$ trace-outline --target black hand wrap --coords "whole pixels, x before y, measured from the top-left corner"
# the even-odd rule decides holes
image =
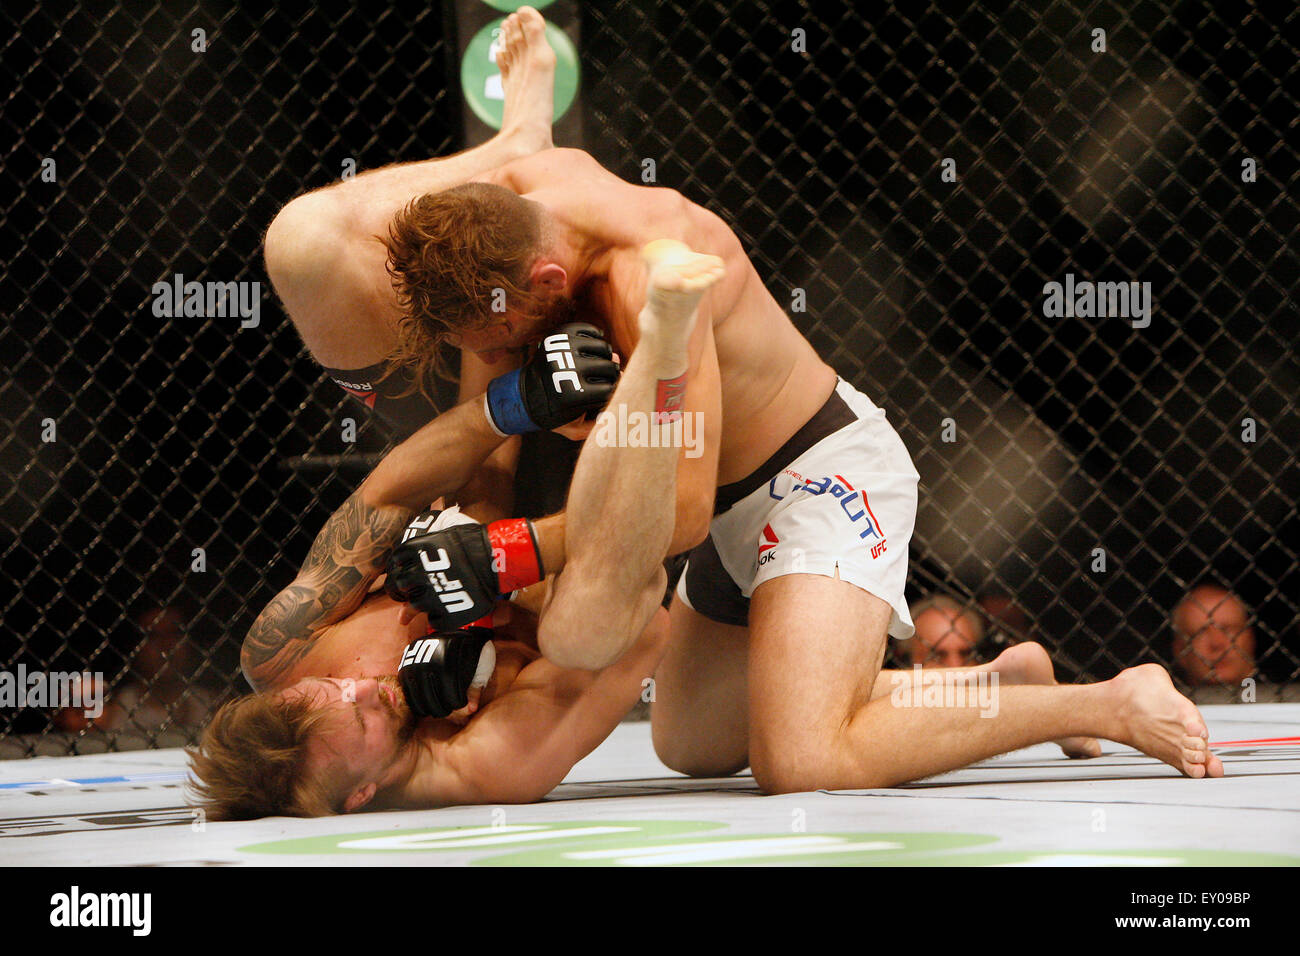
[[[460,630],[437,632],[411,642],[404,651],[398,673],[404,696],[413,713],[420,717],[442,718],[467,705],[469,691],[486,648],[491,648],[492,630],[480,626]],[[489,660],[484,660],[485,675],[480,675],[484,684],[495,658],[494,652]]]
[[[498,577],[493,568],[493,553],[486,528],[480,524],[458,524],[428,533],[439,512],[416,517],[408,526],[401,542],[388,559],[385,589],[389,596],[427,614],[432,628],[453,629],[481,619],[490,613],[500,596]]]
[[[557,428],[584,416],[592,417],[604,407],[617,384],[620,369],[612,357],[612,349],[599,329],[588,323],[568,323],[546,337],[524,367],[492,380],[485,398],[489,419],[502,435]]]

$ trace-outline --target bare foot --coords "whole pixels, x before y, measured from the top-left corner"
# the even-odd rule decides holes
[[[699,302],[706,291],[725,274],[723,259],[713,255],[696,253],[683,243],[675,240],[659,239],[646,244],[640,252],[649,272],[647,287],[647,308],[641,319],[643,332],[658,331],[670,336],[689,337]]]
[[[1208,749],[1208,730],[1196,706],[1176,690],[1166,670],[1158,664],[1147,664],[1123,670],[1112,682],[1118,697],[1117,715],[1123,734],[1116,739],[1169,764],[1188,776],[1195,778],[1224,776],[1221,761]]]
[[[1041,645],[1035,642],[1024,642],[1007,648],[991,664],[992,670],[998,673],[1000,679],[1012,684],[1056,685],[1053,666],[1049,652]],[[1066,756],[1075,759],[1090,758],[1100,756],[1102,752],[1101,744],[1095,737],[1075,736],[1053,741],[1062,749]]]
[[[552,120],[556,55],[545,38],[545,23],[537,9],[526,6],[508,16],[502,25],[496,62],[501,71],[504,96],[502,134],[512,140],[524,155],[552,147]]]

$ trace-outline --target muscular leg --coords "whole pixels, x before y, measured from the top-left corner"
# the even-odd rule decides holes
[[[982,673],[997,674],[999,686],[1024,685],[1056,685],[1051,658],[1046,649],[1036,642],[1024,642],[1007,648],[994,660],[978,666],[963,668],[929,668],[922,670],[923,674],[972,675]],[[914,669],[882,669],[876,677],[871,696],[873,700],[890,694],[900,681],[910,688],[916,673]],[[1100,742],[1092,737],[1067,737],[1055,741],[1070,758],[1096,757],[1101,754]]]
[[[669,768],[694,776],[724,776],[741,771],[750,762],[747,706],[748,629],[716,622],[697,613],[680,601],[675,601],[669,616],[673,638],[655,676],[655,698],[652,707],[653,740],[657,756]],[[998,673],[999,686],[1056,684],[1048,652],[1039,644],[1027,642],[1006,649],[995,660],[973,668],[926,669],[925,673]],[[1070,758],[1100,756],[1100,742],[1094,737],[1074,736],[1055,741]],[[874,681],[870,699],[889,696],[900,679],[911,685],[913,670],[881,670]]]
[[[1070,736],[1096,736],[1128,744],[1195,777],[1222,775],[1222,764],[1207,750],[1205,725],[1194,705],[1174,689],[1166,672],[1156,664],[1130,669],[1111,681],[1088,685],[1000,687],[997,717],[986,718],[977,707],[898,708],[888,697],[870,698],[880,668],[890,611],[887,603],[847,583],[814,575],[787,575],[765,582],[755,590],[750,609],[750,758],[755,777],[765,792],[885,787],[950,770],[1024,746]]]
[[[394,164],[361,174],[329,188],[349,202],[349,212],[357,217],[361,228],[382,234],[395,212],[418,196],[456,186],[519,158],[551,147],[555,56],[545,38],[545,24],[539,12],[526,7],[505,20],[496,62],[501,69],[504,98],[502,129],[487,142],[460,153],[428,160]]]
[[[749,763],[747,696],[748,628],[714,622],[675,598],[669,614],[671,640],[655,676],[655,693],[651,708],[653,742],[657,756],[668,768],[694,776],[726,776],[742,770]]]
[[[615,421],[657,421],[660,387],[683,378],[688,366],[687,348],[701,296],[723,273],[721,258],[693,253],[680,243],[649,243],[646,256],[649,272],[646,307],[640,314],[641,338],[605,411],[600,416],[579,457],[566,507],[566,566],[557,579],[539,627],[539,647],[547,658],[562,666],[596,670],[618,660],[658,606],[667,579],[661,566],[671,542],[676,506],[676,475],[680,450],[670,444],[616,442]]]

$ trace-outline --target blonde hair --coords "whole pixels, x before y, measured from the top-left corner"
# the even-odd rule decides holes
[[[222,705],[204,732],[198,747],[187,750],[195,780],[190,786],[194,803],[212,820],[244,820],[276,815],[312,817],[341,813],[341,794],[307,774],[307,743],[328,712],[314,708],[306,695],[287,699],[271,694],[255,694]]]

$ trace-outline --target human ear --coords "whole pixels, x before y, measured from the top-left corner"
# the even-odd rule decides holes
[[[354,812],[369,803],[373,798],[378,788],[373,782],[366,784],[352,792],[344,803],[344,812]]]
[[[554,293],[562,292],[567,284],[567,271],[557,263],[551,262],[539,262],[534,268],[531,279],[534,285]]]

